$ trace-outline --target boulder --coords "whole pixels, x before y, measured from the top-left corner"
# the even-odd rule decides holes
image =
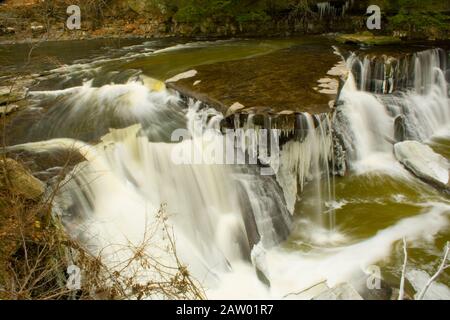
[[[416,141],[405,141],[394,144],[394,152],[398,161],[417,177],[423,181],[441,189],[444,189],[445,192],[449,192],[449,163],[446,158],[436,153],[428,146]]]
[[[399,44],[401,43],[401,39],[397,37],[391,36],[376,36],[369,32],[361,32],[363,33],[349,34],[342,34],[336,37],[336,40],[341,43],[346,44],[366,45],[369,46],[386,45]]]
[[[23,166],[14,160],[9,158],[0,160],[0,189],[6,189],[6,188],[14,194],[20,196],[30,200],[36,200],[40,198],[43,194],[45,190],[44,185],[41,181],[32,176]]]

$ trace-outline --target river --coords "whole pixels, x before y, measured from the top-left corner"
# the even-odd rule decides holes
[[[390,288],[399,286],[403,260],[403,237],[407,243],[408,255],[406,292],[412,297],[437,269],[446,243],[450,238],[450,203],[448,195],[416,178],[396,160],[393,150],[396,116],[404,115],[410,140],[422,141],[450,161],[450,102],[449,98],[450,56],[448,45],[416,43],[399,48],[381,47],[375,48],[344,46],[322,36],[288,39],[233,39],[229,40],[167,39],[145,41],[140,39],[49,42],[38,45],[28,59],[30,47],[24,44],[3,46],[0,51],[3,62],[1,82],[10,83],[18,70],[30,77],[27,105],[8,119],[5,138],[10,151],[24,155],[33,165],[35,175],[52,186],[52,172],[64,163],[60,152],[75,148],[86,159],[72,164],[70,177],[55,202],[68,232],[95,253],[101,253],[113,269],[132,255],[125,245],[139,243],[145,238],[159,208],[164,204],[180,258],[204,288],[208,297],[233,299],[268,298],[311,299],[314,295],[310,288],[325,282],[329,287],[348,282],[365,298],[389,299]],[[175,164],[173,154],[192,155],[193,150],[226,145],[224,127],[236,129],[278,129],[281,136],[279,157],[264,164],[230,164],[182,161]],[[447,269],[427,293],[428,298],[450,299],[450,273]],[[158,230],[152,240],[148,255],[169,259],[164,248],[165,235]],[[383,280],[383,291],[368,290],[368,279],[379,272]],[[164,85],[164,81],[188,70],[195,70],[195,76],[177,81],[175,86]],[[236,153],[262,155],[245,138]],[[246,107],[233,115],[222,115],[220,107],[242,103]],[[336,154],[334,131],[340,132],[340,146],[345,149],[345,161]],[[182,141],[171,139],[177,129],[183,129],[191,135]],[[345,75],[346,82],[338,96],[338,81]],[[146,279],[153,277],[137,266],[133,266]],[[262,174],[264,168],[274,170],[273,174]],[[337,109],[329,108],[337,98]],[[195,98],[185,98],[194,91]]]

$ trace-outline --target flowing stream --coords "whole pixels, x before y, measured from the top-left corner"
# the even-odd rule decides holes
[[[332,287],[344,282],[351,283],[363,297],[369,297],[367,278],[373,268],[380,268],[383,280],[391,287],[398,287],[403,258],[402,238],[406,238],[410,255],[407,277],[413,288],[406,288],[410,295],[437,267],[443,248],[450,235],[450,202],[448,196],[416,178],[395,159],[393,145],[401,134],[404,140],[415,140],[425,143],[450,160],[449,50],[434,48],[415,48],[400,57],[367,53],[348,53],[343,62],[349,72],[338,98],[336,110],[324,113],[295,112],[291,127],[280,125],[269,113],[261,123],[258,112],[234,118],[233,129],[253,130],[258,134],[267,129],[277,129],[275,137],[265,147],[278,147],[279,153],[256,147],[255,137],[233,138],[232,142],[224,133],[223,125],[229,118],[210,106],[166,87],[162,81],[196,66],[255,59],[302,45],[302,40],[233,40],[184,42],[175,39],[101,47],[87,53],[72,52],[64,66],[45,71],[38,65],[30,65],[41,72],[39,81],[29,92],[30,106],[15,116],[9,124],[9,152],[29,152],[38,156],[75,148],[85,159],[75,165],[56,202],[68,232],[93,252],[102,255],[113,270],[133,255],[126,245],[137,245],[154,232],[148,254],[170,263],[163,232],[153,230],[160,207],[164,206],[179,257],[205,289],[208,298],[269,298],[310,299],[314,295],[302,291],[323,282]],[[429,293],[430,297],[450,299],[450,275],[447,270]],[[227,163],[222,152],[230,142],[236,159],[254,158],[255,162]],[[173,141],[173,133],[179,129],[189,136]],[[144,280],[154,276],[132,265]],[[336,154],[337,135],[346,159]],[[275,89],[267,95],[287,95],[291,93]],[[337,175],[336,166],[343,165],[344,176]],[[299,86],[293,90],[314,90]],[[398,132],[400,121],[404,130]]]

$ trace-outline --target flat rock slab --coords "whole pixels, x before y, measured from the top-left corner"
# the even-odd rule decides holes
[[[428,146],[416,141],[406,141],[395,144],[394,149],[395,155],[398,161],[403,164],[406,168],[419,178],[424,181],[438,187],[448,190],[449,188],[449,163],[446,158],[436,153]]]
[[[372,34],[368,33],[363,33],[361,34],[344,34],[337,37],[336,38],[337,41],[346,44],[355,44],[370,45],[377,46],[388,45],[399,44],[402,42],[400,38],[391,36],[376,36]]]
[[[335,99],[337,90],[320,91],[315,89],[319,84],[318,80],[328,77],[330,83],[333,79],[337,81],[337,77],[327,74],[339,61],[339,57],[333,53],[331,45],[322,39],[323,43],[302,44],[268,54],[251,58],[232,61],[221,62],[194,67],[197,72],[193,77],[181,79],[175,82],[171,82],[171,87],[181,92],[204,98],[205,102],[214,101],[219,103],[221,111],[237,102],[247,109],[254,108],[263,109],[268,108],[275,113],[281,112],[286,110],[302,112],[318,113],[329,112],[330,108],[329,102]]]

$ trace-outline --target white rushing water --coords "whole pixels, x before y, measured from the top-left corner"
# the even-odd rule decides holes
[[[370,59],[353,56],[346,62],[352,71],[341,93],[338,120],[304,113],[297,115],[298,131],[291,140],[281,146],[279,165],[274,176],[263,176],[258,165],[224,165],[216,163],[174,163],[174,154],[195,155],[196,151],[227,145],[226,139],[219,130],[223,115],[190,100],[185,107],[177,94],[168,90],[159,82],[143,77],[134,78],[126,83],[96,86],[91,82],[65,90],[35,92],[31,94],[37,105],[44,103],[49,106],[46,115],[30,129],[39,141],[9,147],[10,151],[25,149],[40,152],[71,148],[78,149],[86,160],[76,166],[57,199],[67,230],[93,253],[101,255],[112,270],[121,269],[134,253],[131,249],[148,240],[147,254],[171,267],[174,262],[167,247],[167,229],[172,230],[177,253],[192,274],[205,287],[208,298],[289,298],[310,299],[313,295],[295,293],[323,281],[330,287],[345,282],[350,282],[361,292],[369,268],[374,264],[389,257],[396,242],[404,237],[412,244],[433,240],[449,223],[450,205],[445,201],[422,201],[413,205],[420,207],[421,214],[403,219],[365,239],[355,240],[340,232],[336,225],[334,210],[345,208],[349,202],[345,199],[335,199],[334,182],[330,173],[334,163],[332,125],[338,124],[346,149],[351,174],[382,172],[415,182],[396,160],[393,154],[393,144],[396,140],[395,121],[401,116],[408,138],[423,141],[449,130],[450,118],[446,65],[439,50],[431,50],[414,54],[412,72],[393,71],[379,64],[374,67]],[[280,245],[289,236],[298,203],[307,200],[313,203],[314,222],[304,218],[300,223],[312,248],[307,251],[287,249]],[[143,282],[159,276],[133,263],[127,272],[138,272]],[[178,142],[168,140],[174,129],[187,129],[191,136]],[[244,139],[237,149],[241,152],[255,153],[252,142]],[[251,114],[243,127],[260,130],[254,123]],[[161,205],[167,213],[166,225],[161,225]],[[308,199],[304,199],[302,193],[308,186],[311,191]],[[235,127],[242,127],[236,116]],[[402,82],[406,74],[413,77]],[[270,284],[263,282],[261,272]],[[201,158],[209,157],[200,151]]]

